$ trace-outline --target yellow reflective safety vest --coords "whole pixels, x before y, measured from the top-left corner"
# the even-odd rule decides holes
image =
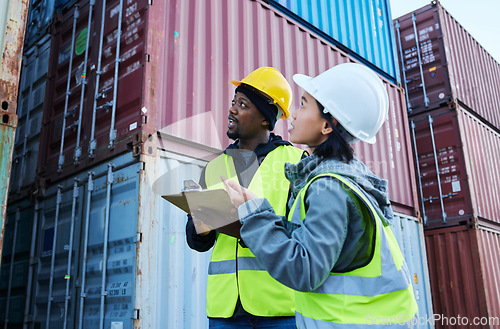
[[[405,328],[402,324],[407,323],[413,319],[417,312],[417,307],[408,269],[392,231],[389,226],[384,226],[377,212],[363,192],[347,178],[337,174],[327,173],[316,176],[307,183],[297,196],[288,217],[289,222],[300,199],[301,220],[307,217],[304,202],[305,192],[311,183],[318,178],[330,176],[340,181],[347,190],[358,202],[359,207],[364,219],[373,222],[375,229],[375,244],[373,250],[373,256],[368,264],[360,268],[344,273],[331,272],[325,282],[313,292],[303,292],[295,291],[296,305],[296,323],[299,328],[331,328],[367,329],[372,328],[376,325],[385,325],[384,328]]]
[[[294,298],[294,292],[271,277],[268,273],[257,261],[250,249],[240,246],[237,238],[219,233],[217,237],[209,265],[207,288],[207,316],[212,317],[227,318],[233,316],[239,296],[243,308],[249,313],[258,316],[270,317],[279,316],[291,316],[295,315]],[[267,154],[247,187],[261,198],[265,197],[270,203],[278,215],[285,216],[289,189],[289,183],[284,174],[284,162],[296,163],[300,161],[303,151],[290,145],[281,145]],[[210,162],[206,167],[205,180],[208,189],[224,188],[220,176],[224,176],[237,181],[236,171],[232,157],[226,154],[222,154]]]

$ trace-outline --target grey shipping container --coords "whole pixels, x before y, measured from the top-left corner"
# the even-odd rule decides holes
[[[416,114],[441,107],[451,100],[456,100],[462,106],[476,113],[500,131],[500,73],[500,65],[442,6],[438,0],[428,5],[395,20],[396,34],[399,50],[399,58],[403,81],[407,94],[408,108],[410,115]]]
[[[476,115],[468,111],[459,104],[451,103],[447,106],[430,112],[412,116],[410,120],[412,127],[419,178],[422,214],[427,228],[458,225],[474,225],[479,220],[500,224],[500,191],[498,184],[492,183],[500,180],[500,133],[486,124]]]
[[[395,83],[400,82],[397,60],[396,47],[389,0],[362,0],[353,2],[349,0],[267,0],[272,6],[294,19],[298,24],[302,25],[320,35],[343,50],[354,58],[371,67],[379,73]]]
[[[18,117],[18,127],[16,133],[9,191],[12,197],[19,197],[23,198],[32,193],[31,188],[36,178],[42,119],[50,51],[50,35],[47,35],[30,48],[25,50],[23,56],[22,68],[19,88],[17,113]],[[20,195],[12,195],[15,193]]]

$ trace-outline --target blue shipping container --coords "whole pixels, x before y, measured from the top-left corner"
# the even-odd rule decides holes
[[[271,5],[294,19],[300,24],[313,31],[347,52],[353,57],[372,67],[382,75],[396,83],[400,81],[395,39],[392,23],[391,13],[389,0],[267,0]]]

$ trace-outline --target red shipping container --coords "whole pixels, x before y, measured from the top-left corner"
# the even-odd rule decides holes
[[[396,39],[399,49],[399,65],[403,70],[402,79],[407,91],[410,115],[441,107],[450,100],[457,99],[460,104],[474,111],[500,130],[500,65],[437,1],[399,18],[394,21],[396,29]]]
[[[425,113],[411,117],[410,124],[415,125],[415,144],[417,151],[417,162],[420,172],[421,198],[423,202],[421,209],[428,228],[457,225],[469,224],[479,220],[490,221],[500,224],[500,187],[494,183],[500,181],[500,134],[476,116],[457,104],[453,104],[452,108],[445,107],[430,113]]]
[[[228,110],[235,90],[229,80],[242,78],[259,66],[272,66],[278,68],[291,83],[293,74],[300,73],[314,76],[337,64],[356,61],[320,37],[294,22],[263,1],[217,1],[185,0],[155,1],[150,5],[144,0],[128,0],[124,5],[122,44],[122,54],[119,66],[117,119],[117,139],[114,149],[108,149],[111,114],[102,109],[98,112],[96,136],[97,143],[96,156],[93,160],[86,156],[91,139],[92,107],[97,74],[99,40],[102,1],[97,1],[94,10],[90,46],[85,103],[83,114],[81,143],[83,150],[78,166],[74,166],[72,159],[76,144],[75,133],[68,130],[64,143],[64,162],[61,173],[57,173],[61,132],[69,58],[58,61],[61,52],[71,44],[73,11],[67,12],[60,27],[56,28],[53,42],[52,85],[46,95],[54,100],[47,110],[44,129],[46,140],[42,145],[39,166],[40,176],[53,183],[75,172],[83,170],[95,162],[103,161],[130,147],[137,153],[148,153],[149,149],[140,149],[145,136],[158,132],[167,146],[171,140],[196,143],[210,149],[222,149],[231,142],[226,135]],[[377,145],[360,144],[355,145],[357,156],[377,174],[389,180],[389,195],[396,211],[414,216],[419,212],[412,151],[403,90],[384,79],[390,98],[389,117],[377,137]],[[101,106],[112,100],[114,63],[118,2],[107,2],[102,75],[98,92],[109,86],[108,97],[99,101],[96,105]],[[71,82],[70,109],[79,104],[80,99],[75,77],[84,58],[83,54],[74,56]],[[279,120],[274,131],[286,139],[288,135],[288,121]],[[297,109],[302,91],[292,82],[294,97],[293,107]],[[88,4],[81,2],[79,22],[86,22]],[[186,154],[188,147],[174,147],[173,152]],[[87,23],[77,26],[75,35],[79,36]],[[68,116],[68,124],[76,120]]]
[[[496,329],[500,328],[500,306],[499,302],[500,290],[500,226],[485,225],[481,224],[475,227],[459,226],[425,231],[426,246],[429,268],[434,316],[434,322],[436,329],[447,328],[479,328]]]
[[[108,1],[104,9],[101,1],[97,1],[92,7],[88,0],[79,2],[63,14],[59,21],[55,21],[51,49],[51,56],[48,77],[41,146],[37,173],[50,181],[55,181],[131,149],[139,140],[142,123],[146,122],[145,113],[141,111],[143,100],[144,63],[147,59],[145,52],[146,42],[147,0],[124,1],[121,8],[120,0]],[[88,155],[91,145],[95,145],[92,157]],[[111,144],[110,135],[114,135],[115,142]],[[116,37],[121,29],[119,45]],[[115,73],[115,64],[118,60],[118,69]],[[102,33],[102,48],[100,51],[101,31]],[[115,58],[119,46],[119,58]],[[116,73],[118,78],[114,85]]]

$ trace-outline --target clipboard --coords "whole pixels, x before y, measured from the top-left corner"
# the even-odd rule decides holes
[[[225,234],[240,238],[239,230],[241,227],[237,210],[232,203],[227,193],[224,189],[202,190],[197,183],[190,181],[184,181],[185,190],[178,194],[171,194],[161,196],[166,200],[185,212],[191,214],[196,211],[196,218],[213,229]],[[193,183],[196,184],[193,189]],[[186,189],[189,185],[191,187]]]

